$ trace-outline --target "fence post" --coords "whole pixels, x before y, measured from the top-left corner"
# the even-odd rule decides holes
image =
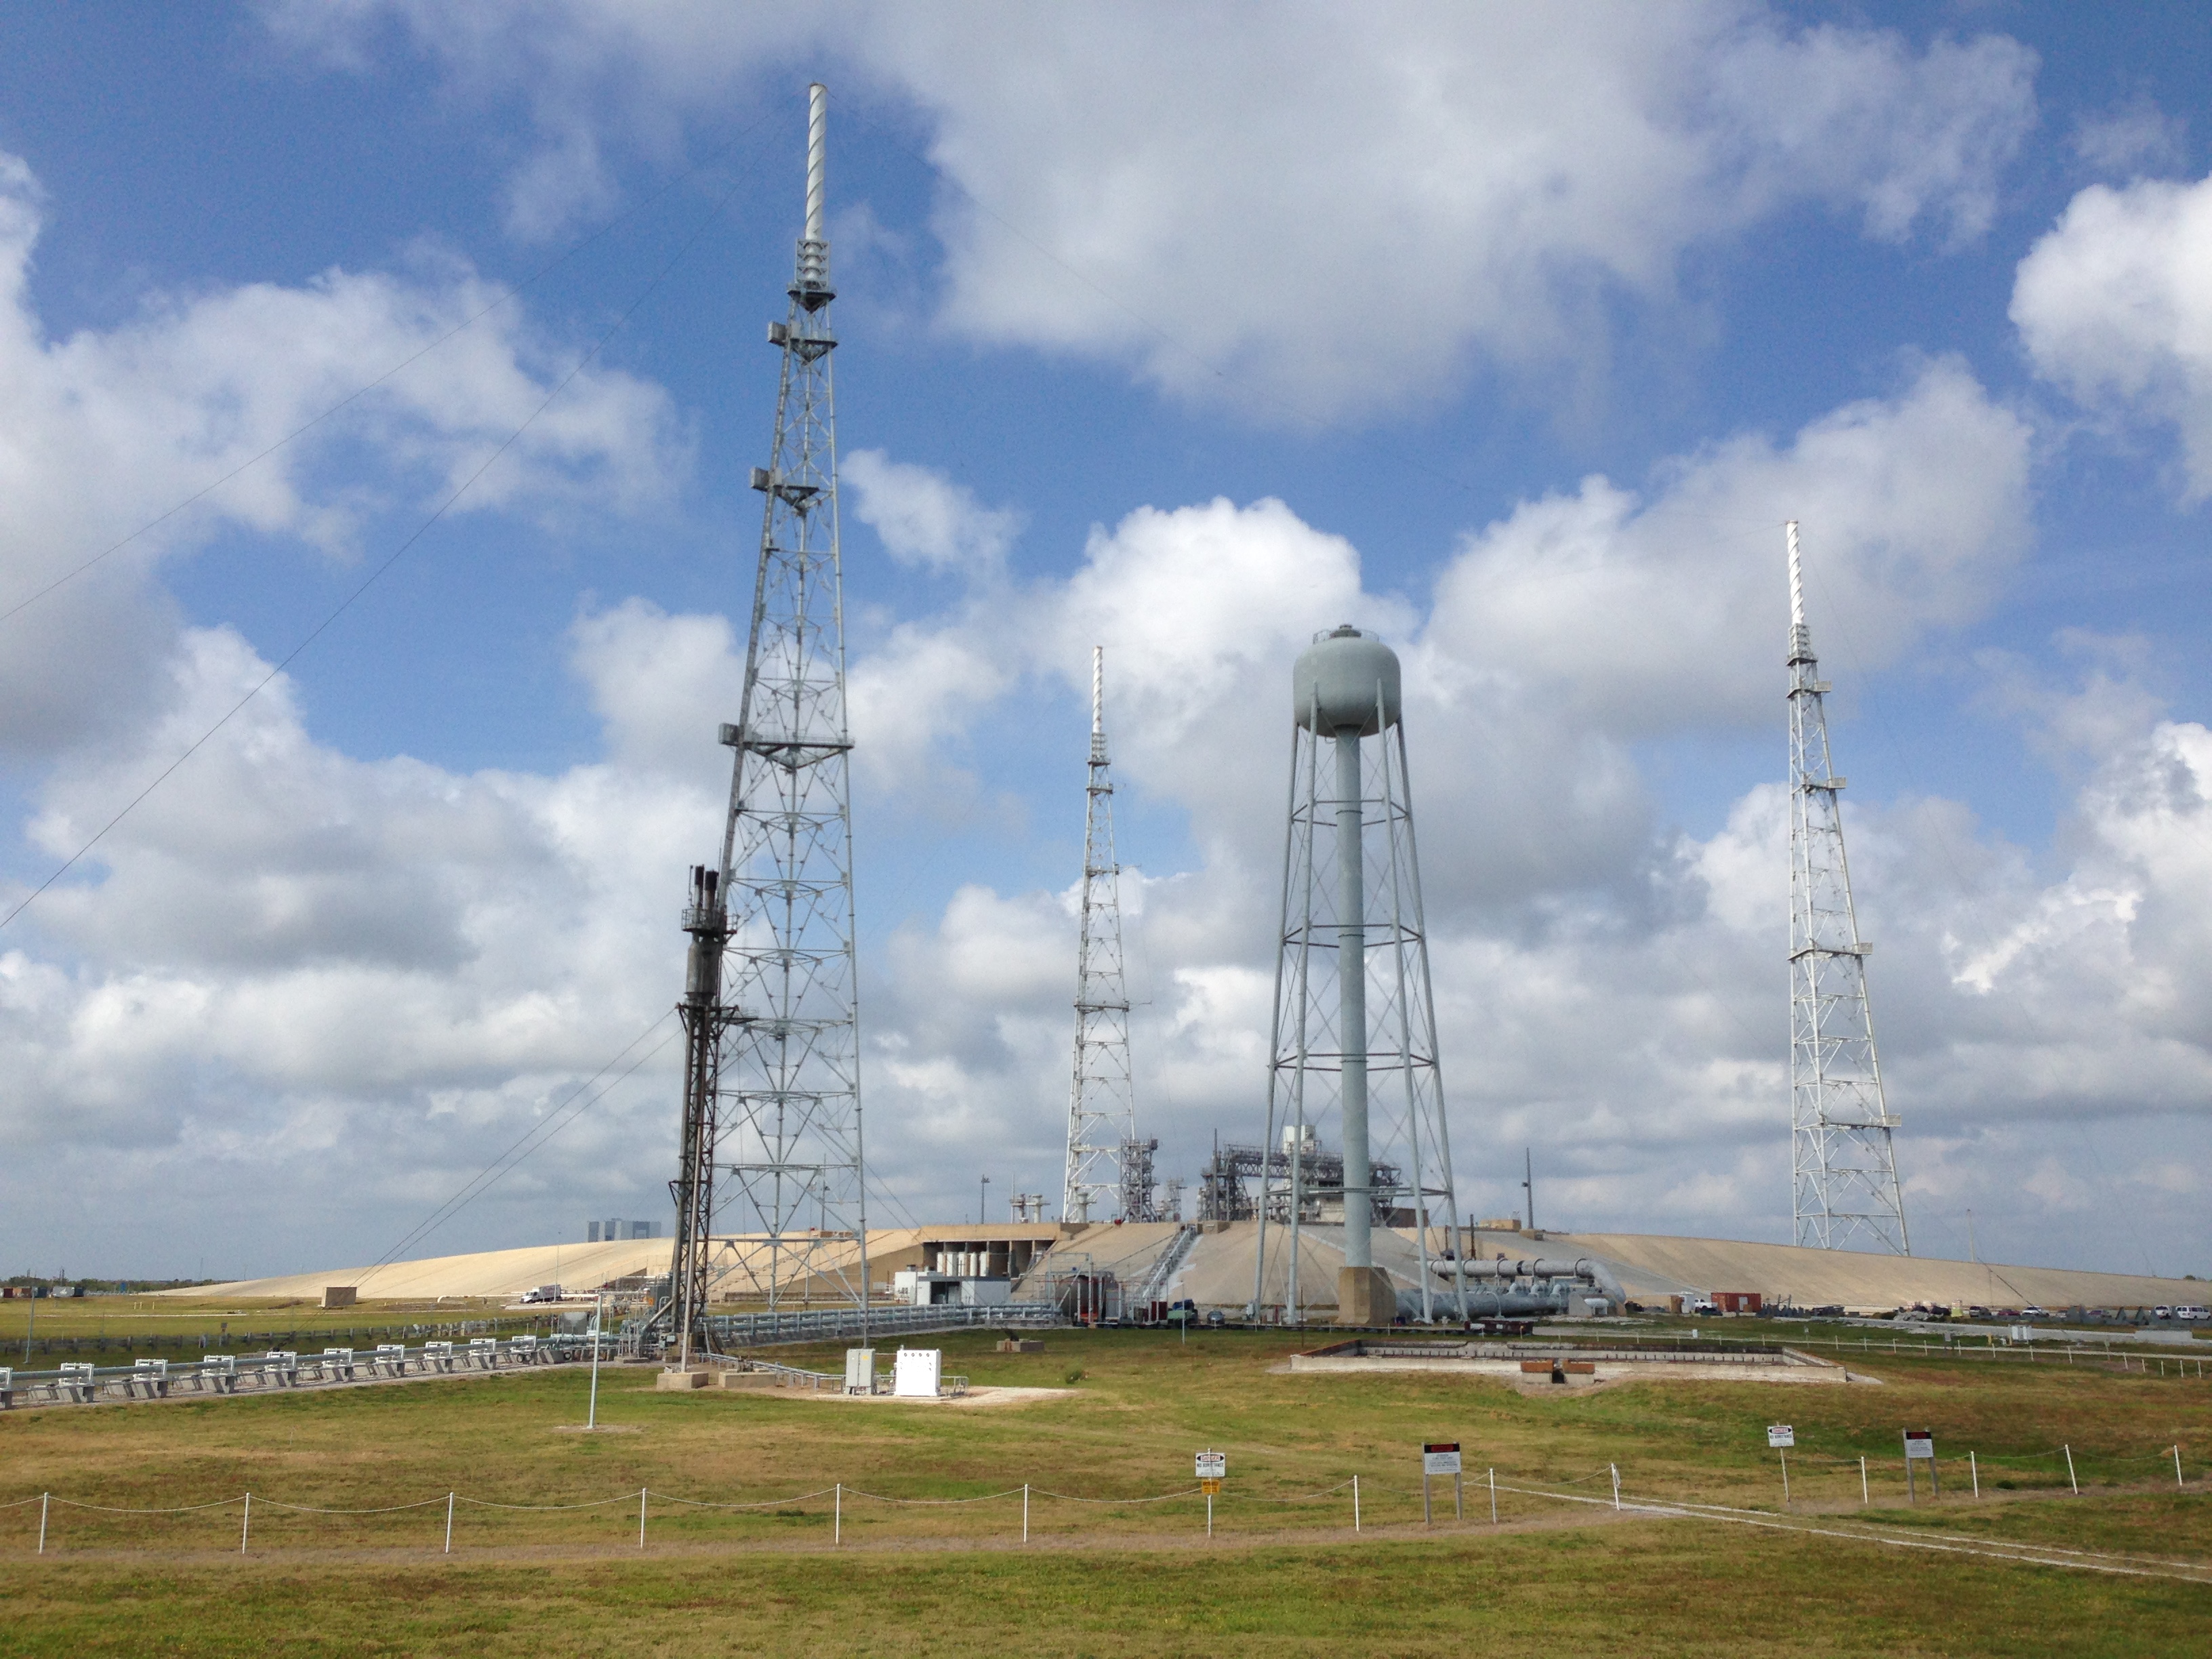
[[[833,1498],[833,1545],[842,1544],[842,1481],[836,1485]]]
[[[639,1539],[639,1548],[644,1550],[646,1544],[646,1529],[648,1487],[641,1486],[641,1499]]]
[[[1978,1462],[1975,1452],[1970,1449],[1970,1474],[1972,1483],[1972,1496],[1978,1500]]]
[[[1620,1477],[1617,1464],[1609,1464],[1612,1478],[1613,1506],[1617,1513],[1620,1509]]]
[[[1358,1478],[1356,1474],[1352,1479],[1352,1498],[1354,1511],[1354,1528],[1356,1534],[1361,1530],[1361,1510]]]
[[[1868,1480],[1867,1460],[1863,1454],[1859,1460],[1861,1463],[1863,1498],[1863,1506],[1870,1505],[1870,1495]]]
[[[1498,1524],[1497,1497],[1493,1466],[1487,1470],[1492,1522],[1493,1525]]]
[[[1213,1511],[1214,1508],[1213,1495],[1210,1491],[1206,1496],[1206,1536],[1210,1540],[1213,1534]]]
[[[1030,1488],[1025,1482],[1023,1491],[1023,1541],[1025,1545],[1030,1540]]]
[[[246,1493],[241,1525],[241,1536],[240,1554],[246,1553],[248,1536],[250,1529],[251,1495],[250,1491]]]
[[[451,1552],[454,1511],[455,1494],[449,1491],[448,1508],[445,1536],[444,1553],[449,1555]]]
[[[1780,1462],[1782,1480],[1784,1491],[1784,1500],[1785,1509],[1789,1509],[1790,1502],[1790,1489],[1787,1470],[1786,1449],[1778,1452]]]
[[[2069,1445],[2063,1447],[2069,1478],[2069,1485],[2075,1495],[2078,1495],[2079,1488]]]
[[[43,1554],[47,1528],[48,1507],[50,1501],[50,1493],[41,1493],[41,1510],[37,1553]]]
[[[2173,1455],[2176,1472],[2178,1487],[2185,1486],[2183,1473],[2183,1468],[2179,1443],[2173,1447]]]

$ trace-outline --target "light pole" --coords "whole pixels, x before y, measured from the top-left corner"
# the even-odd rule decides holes
[[[987,1225],[987,1190],[991,1179],[987,1174],[980,1176],[979,1193],[979,1228]]]
[[[587,1416],[587,1431],[595,1431],[597,1385],[599,1363],[600,1341],[603,1325],[604,1289],[596,1295],[592,1330],[592,1361],[589,1407]]]

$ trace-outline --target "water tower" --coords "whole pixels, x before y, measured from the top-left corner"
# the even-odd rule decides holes
[[[1398,1258],[1417,1278],[1419,1317],[1431,1319],[1445,1291],[1433,1265],[1444,1254],[1456,1265],[1456,1201],[1441,1091],[1431,978],[1407,774],[1398,657],[1381,641],[1347,624],[1318,635],[1292,668],[1292,755],[1254,1310],[1280,1306],[1283,1319],[1297,1323],[1314,1287],[1300,1284],[1303,1233],[1340,1212],[1344,1258],[1335,1289],[1339,1323],[1387,1326],[1399,1309],[1391,1279],[1375,1261],[1375,1226],[1405,1228],[1412,1247]],[[1333,1117],[1342,1143],[1340,1181],[1319,1148]],[[1285,1266],[1280,1298],[1269,1294],[1270,1228]],[[1388,1151],[1392,1179],[1378,1182],[1376,1152]],[[1454,1267],[1455,1302],[1465,1317],[1465,1285]]]

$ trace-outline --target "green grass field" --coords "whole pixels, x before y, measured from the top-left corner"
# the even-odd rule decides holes
[[[0,1502],[46,1492],[113,1508],[178,1506],[256,1493],[250,1553],[239,1555],[240,1504],[157,1517],[56,1506],[40,1558],[35,1504],[0,1511],[0,1653],[273,1653],[679,1654],[711,1645],[750,1653],[1268,1654],[1351,1644],[1360,1653],[2132,1654],[2212,1652],[2212,1582],[2084,1571],[1713,1521],[1646,1517],[1509,1492],[1491,1528],[1483,1469],[1509,1486],[1609,1499],[1612,1463],[1632,1498],[1696,1499],[1784,1519],[1767,1422],[1794,1424],[1792,1526],[1885,1532],[1971,1549],[2000,1540],[2182,1563],[2212,1561],[2212,1382],[2084,1366],[2011,1366],[1905,1355],[1866,1364],[1883,1386],[1626,1384],[1565,1397],[1437,1375],[1293,1376],[1269,1370],[1300,1343],[1287,1335],[1053,1332],[1042,1356],[1000,1356],[985,1336],[933,1339],[974,1382],[1062,1389],[1035,1403],[953,1407],[729,1393],[661,1395],[643,1369],[602,1372],[599,1435],[580,1434],[588,1379],[580,1369],[271,1397],[14,1413],[0,1419]],[[1421,1528],[1418,1449],[1428,1438],[1466,1446],[1468,1520]],[[1898,1437],[1903,1426],[1932,1428],[1943,1456],[1944,1502],[1905,1508]],[[1211,1446],[1230,1460],[1211,1543],[1200,1498],[1126,1501],[1189,1489],[1193,1452]],[[456,1506],[455,1554],[441,1553],[447,1492],[479,1501]],[[638,1487],[653,1489],[646,1550],[637,1548]],[[1365,1530],[1353,1536],[1347,1481],[1358,1474]],[[1984,1499],[1965,1498],[1969,1449],[1981,1465]],[[2069,1493],[2060,1446],[2072,1446],[2084,1495]],[[834,1353],[780,1350],[775,1358],[828,1367]],[[1874,1506],[1860,1507],[1859,1455],[1869,1457]],[[2180,1443],[2189,1485],[2177,1490],[2168,1445]],[[421,1504],[376,1516],[302,1513]],[[1018,1494],[1033,1486],[1026,1549]]]

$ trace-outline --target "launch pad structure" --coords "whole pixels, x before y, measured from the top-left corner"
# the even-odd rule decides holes
[[[680,1366],[713,1340],[707,1321],[709,1298],[759,1303],[775,1312],[787,1287],[798,1283],[856,1308],[865,1340],[869,1272],[859,1057],[847,704],[836,448],[829,244],[824,235],[827,92],[810,86],[804,226],[785,319],[768,327],[781,366],[770,464],[750,473],[764,507],[738,720],[720,726],[720,741],[735,752],[720,861],[695,868],[682,925],[690,939],[682,1016],[687,1038],[679,1173],[670,1186],[677,1212],[669,1294],[647,1326]]]
[[[865,1334],[869,1303],[845,666],[825,191],[826,91],[810,87],[804,222],[785,318],[768,329],[781,368],[769,464],[750,473],[763,510],[738,719],[719,730],[734,757],[720,858],[693,868],[681,925],[689,939],[682,1018],[685,1056],[670,1288],[645,1330],[679,1365],[714,1342],[709,1302],[759,1304],[773,1314],[793,1292],[853,1308]],[[1256,1222],[1254,1313],[1262,1309],[1270,1230],[1288,1236],[1286,1321],[1325,1299],[1299,1285],[1299,1234],[1307,1224],[1342,1226],[1340,1319],[1387,1323],[1398,1308],[1370,1244],[1377,1226],[1407,1229],[1419,1259],[1416,1317],[1430,1322],[1445,1300],[1468,1316],[1467,1273],[1454,1241],[1459,1216],[1442,1085],[1396,657],[1381,641],[1347,625],[1317,635],[1293,668],[1293,738],[1265,1133],[1260,1146],[1220,1148],[1201,1185],[1200,1219]],[[1793,1221],[1798,1243],[1911,1252],[1864,979],[1868,946],[1857,933],[1818,667],[1805,618],[1798,526],[1790,524]],[[1076,1020],[1062,1200],[1063,1223],[1155,1221],[1157,1141],[1136,1133],[1101,648],[1094,650]],[[1342,1152],[1326,1150],[1320,1128],[1334,1117]]]

